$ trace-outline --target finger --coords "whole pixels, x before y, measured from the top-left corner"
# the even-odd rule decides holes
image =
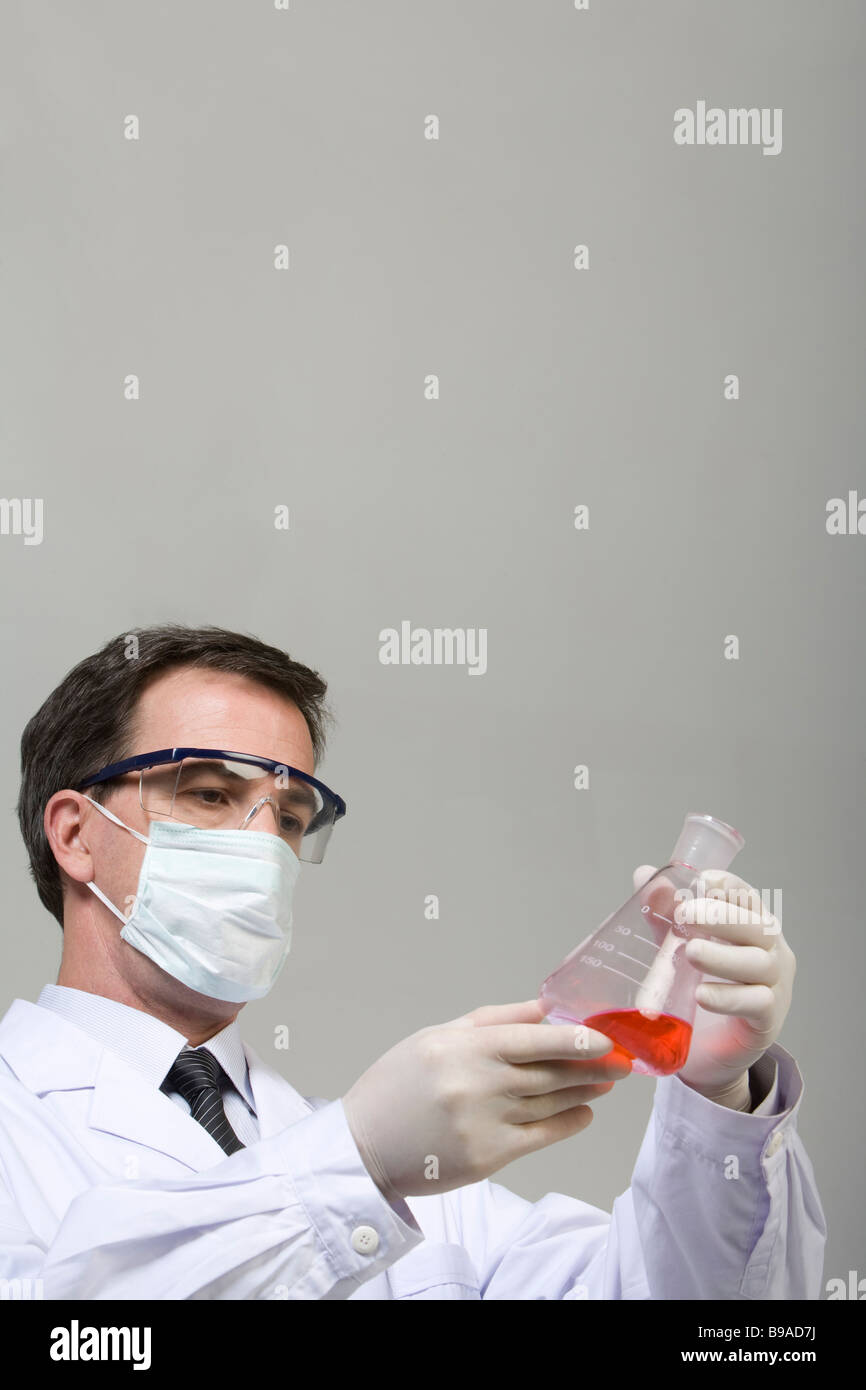
[[[748,908],[750,912],[760,912],[760,895],[757,889],[729,869],[702,869],[697,881],[702,885],[701,891],[704,898],[716,898],[731,894],[731,901],[734,901],[733,894],[741,894],[741,900],[737,899],[740,908]]]
[[[648,865],[641,865],[634,870],[632,875],[633,879],[634,891],[638,891],[657,871],[656,867]]]
[[[603,1083],[575,1085],[549,1093],[516,1098],[511,1109],[503,1112],[503,1117],[507,1123],[516,1124],[532,1123],[598,1099],[610,1092],[614,1086],[614,1081]]]
[[[611,1051],[615,1045],[609,1037],[582,1024],[574,1025],[511,1023],[491,1026],[485,1030],[484,1041],[489,1043],[490,1054],[505,1062],[515,1064],[552,1060],[596,1059]]]
[[[541,1023],[545,1015],[545,1011],[538,999],[530,999],[522,1002],[502,1005],[489,1005],[481,1006],[464,1015],[449,1021],[448,1026],[485,1027],[511,1023]]]
[[[772,1016],[775,1004],[775,995],[770,987],[762,985],[721,984],[702,982],[698,987],[696,993],[697,1000],[701,1007],[711,1013],[741,1017],[759,1026],[766,1024]]]
[[[632,1061],[616,1048],[605,1056],[592,1060],[581,1061],[561,1060],[538,1063],[512,1064],[506,1086],[506,1094],[518,1097],[546,1095],[567,1090],[579,1085],[609,1084],[629,1076],[632,1071]]]
[[[696,882],[696,895],[708,898],[725,898],[729,901],[752,912],[759,913],[766,910],[759,890],[728,870],[703,870]]]
[[[780,965],[778,952],[751,945],[739,946],[713,942],[698,938],[688,941],[684,949],[689,962],[704,973],[720,977],[725,980],[746,984],[764,984],[772,987],[779,981]]]
[[[506,1163],[582,1132],[593,1122],[594,1114],[588,1104],[582,1104],[544,1119],[511,1127],[512,1152]]]
[[[656,924],[668,923],[674,919],[674,911],[679,898],[679,892],[675,881],[662,870],[655,872],[637,892],[641,901],[641,911],[650,914],[652,918],[657,919]]]
[[[767,951],[779,939],[781,928],[773,915],[765,912],[754,913],[721,899],[696,898],[680,902],[675,911],[675,920],[678,925],[705,928],[708,933],[734,944],[760,946]]]

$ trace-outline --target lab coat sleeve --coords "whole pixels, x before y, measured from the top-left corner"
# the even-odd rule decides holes
[[[560,1193],[550,1193],[533,1204],[497,1184],[485,1181],[452,1194],[453,1235],[468,1249],[478,1272],[482,1299],[676,1299],[721,1300],[816,1299],[820,1296],[826,1228],[812,1165],[795,1127],[804,1085],[794,1059],[777,1044],[764,1057],[778,1064],[771,1090],[778,1100],[776,1114],[733,1112],[703,1097],[675,1076],[657,1079],[653,1108],[628,1189],[614,1201],[612,1214]]]
[[[307,1115],[278,1134],[234,1154],[210,1169],[174,1180],[115,1182],[91,1187],[73,1198],[50,1242],[41,1241],[22,1216],[0,1171],[0,1275],[7,1279],[40,1279],[44,1299],[343,1299],[424,1239],[406,1203],[386,1201],[364,1167],[338,1100]]]

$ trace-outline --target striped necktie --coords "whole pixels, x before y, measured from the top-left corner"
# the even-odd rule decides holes
[[[177,1057],[161,1086],[164,1091],[177,1091],[189,1103],[191,1115],[229,1155],[245,1147],[233,1130],[226,1116],[220,1092],[220,1077],[225,1074],[217,1059],[204,1047],[196,1049],[184,1049]]]

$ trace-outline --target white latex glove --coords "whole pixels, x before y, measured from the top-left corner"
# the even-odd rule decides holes
[[[749,1100],[748,1070],[778,1038],[791,1003],[796,957],[783,936],[780,921],[763,907],[760,892],[729,871],[708,870],[700,874],[706,896],[685,901],[676,908],[676,922],[706,932],[680,947],[695,968],[718,979],[699,984],[693,1035],[688,1058],[677,1075],[688,1085],[712,1099],[733,1108],[742,1108]],[[657,870],[645,864],[633,872],[634,887],[637,892]]]
[[[388,1198],[444,1192],[488,1177],[515,1159],[584,1130],[594,1117],[586,1102],[611,1091],[614,1081],[630,1074],[630,1063],[604,1059],[614,1046],[609,1038],[583,1025],[548,1025],[537,999],[515,1004],[482,1007],[444,1024],[424,1028],[402,1041],[377,1060],[342,1097],[348,1124],[367,1170]]]

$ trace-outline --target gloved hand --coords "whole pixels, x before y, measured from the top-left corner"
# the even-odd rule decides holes
[[[687,1084],[715,1101],[738,1109],[748,1097],[748,1070],[778,1038],[791,1003],[796,957],[784,938],[779,920],[764,908],[759,891],[729,871],[707,870],[701,874],[706,897],[684,900],[676,909],[676,922],[702,932],[681,948],[695,968],[722,981],[699,984],[694,1029],[688,1059],[677,1075]],[[657,870],[645,864],[633,872],[636,892]]]
[[[521,1003],[482,1007],[446,1023],[421,1029],[389,1050],[368,1069],[342,1098],[348,1124],[365,1166],[386,1197],[436,1194],[487,1178],[513,1160],[586,1129],[594,1115],[586,1103],[610,1091],[615,1080],[630,1074],[630,1062],[604,1060],[613,1047],[610,1039],[586,1026],[541,1023],[545,1013],[536,999]]]

